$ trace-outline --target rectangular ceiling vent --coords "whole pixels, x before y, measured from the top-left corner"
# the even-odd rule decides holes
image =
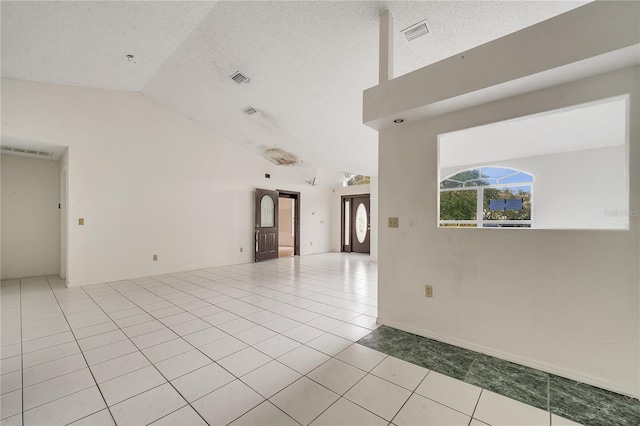
[[[239,71],[236,72],[230,76],[231,79],[238,84],[247,83],[251,80],[250,79]]]
[[[252,107],[247,107],[242,110],[245,114],[250,115],[252,115],[256,113],[258,111]]]
[[[53,152],[34,149],[24,148],[2,145],[1,148],[2,151],[8,153],[13,153],[24,154],[33,156],[46,157],[50,157],[54,154]]]
[[[429,31],[425,20],[424,20],[409,27],[401,31],[409,42],[415,39],[428,33]]]

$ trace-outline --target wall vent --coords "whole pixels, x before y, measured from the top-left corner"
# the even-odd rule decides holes
[[[252,115],[256,113],[258,111],[252,107],[247,107],[242,110],[245,114],[250,115]]]
[[[425,20],[424,20],[409,27],[401,31],[409,42],[415,39],[428,33],[429,31]]]
[[[44,157],[49,157],[53,156],[53,152],[34,149],[17,147],[5,145],[0,146],[2,152],[9,153],[15,153],[24,155]]]
[[[246,83],[250,82],[250,79],[239,71],[237,71],[229,77],[238,84]]]

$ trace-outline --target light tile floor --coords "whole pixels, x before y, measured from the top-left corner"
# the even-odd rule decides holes
[[[56,276],[2,281],[1,398],[1,425],[49,425],[66,424],[89,425],[225,425],[399,425],[538,425],[571,424],[544,411],[354,343],[376,327],[377,270],[366,255],[328,254],[281,259],[262,263],[213,268],[67,289]]]

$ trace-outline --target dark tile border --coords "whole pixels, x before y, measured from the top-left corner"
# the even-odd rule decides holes
[[[612,425],[629,426],[640,426],[640,401],[628,397],[497,358],[385,326],[382,326],[360,339],[357,343],[426,368],[469,383],[588,426]]]

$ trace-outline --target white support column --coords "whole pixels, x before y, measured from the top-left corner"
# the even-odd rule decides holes
[[[389,10],[385,10],[380,15],[379,50],[379,85],[389,80],[393,79],[393,46],[394,40],[393,17]]]

